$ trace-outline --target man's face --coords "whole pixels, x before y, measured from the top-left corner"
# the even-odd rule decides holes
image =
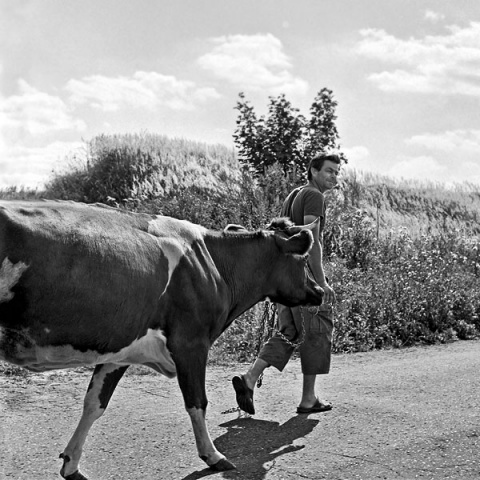
[[[340,170],[340,165],[327,159],[320,170],[312,169],[312,177],[318,187],[322,193],[333,188],[337,185],[337,180]]]

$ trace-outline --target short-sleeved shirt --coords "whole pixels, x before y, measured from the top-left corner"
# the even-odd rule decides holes
[[[325,226],[326,208],[323,194],[316,188],[308,186],[303,186],[292,191],[287,197],[282,207],[281,215],[288,217],[297,225],[304,225],[304,217],[308,215],[321,218],[320,223],[320,235],[322,234]]]

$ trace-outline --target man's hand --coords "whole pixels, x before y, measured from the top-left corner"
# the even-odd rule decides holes
[[[326,284],[322,286],[322,287],[324,291],[324,297],[323,301],[325,304],[329,304],[333,305],[336,301],[336,296],[334,290],[327,284]]]

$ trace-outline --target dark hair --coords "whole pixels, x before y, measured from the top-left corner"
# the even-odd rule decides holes
[[[314,168],[317,170],[321,170],[323,166],[325,161],[329,161],[333,162],[337,164],[341,164],[341,160],[340,156],[336,154],[331,154],[321,153],[313,157],[309,164],[307,172],[307,177],[310,181],[312,176],[311,173],[311,169]]]

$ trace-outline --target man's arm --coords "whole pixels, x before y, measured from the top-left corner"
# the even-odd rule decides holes
[[[324,299],[324,303],[334,303],[336,300],[334,291],[328,284],[325,277],[323,265],[323,251],[319,231],[319,224],[313,232],[314,238],[314,243],[309,254],[309,266],[317,282],[324,290],[325,294]],[[311,215],[304,215],[304,224],[306,225],[316,220],[316,217]]]

